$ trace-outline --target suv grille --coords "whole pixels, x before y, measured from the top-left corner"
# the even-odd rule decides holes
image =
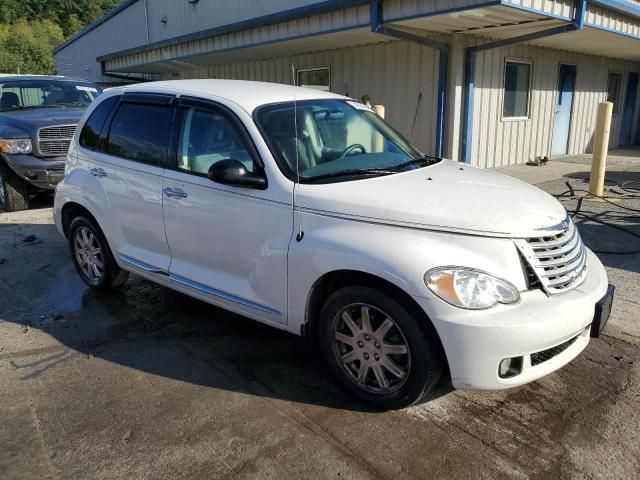
[[[70,144],[75,132],[76,125],[62,125],[64,126],[43,127],[38,133],[38,149],[41,155],[46,156],[62,156],[67,154]]]
[[[549,294],[562,292],[577,286],[584,280],[587,268],[586,261],[587,256],[585,248],[578,231],[572,221],[568,218],[566,222],[566,228],[558,234],[542,237],[531,238],[523,240],[515,240],[516,245],[531,267],[539,280],[544,290]]]

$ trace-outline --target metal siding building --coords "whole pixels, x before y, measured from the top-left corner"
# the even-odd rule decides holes
[[[231,78],[293,83],[295,71],[329,67],[327,89],[357,98],[365,94],[387,108],[387,119],[425,153],[441,152],[448,157],[483,167],[520,163],[557,152],[575,154],[591,151],[597,104],[607,98],[611,83],[618,103],[610,135],[611,148],[624,143],[640,143],[640,97],[635,80],[640,72],[640,0],[268,0],[257,2],[250,0],[130,0],[56,49],[58,73],[84,77],[104,84],[135,79]],[[519,116],[510,111],[515,104],[525,109]],[[566,75],[574,80],[559,88]]]

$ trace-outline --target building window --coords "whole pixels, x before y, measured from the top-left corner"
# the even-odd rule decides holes
[[[506,61],[505,66],[504,91],[503,118],[527,118],[529,111],[529,99],[531,68],[531,64],[527,62],[517,61]]]
[[[607,101],[612,102],[613,104],[613,114],[618,113],[618,109],[622,82],[622,74],[620,73],[610,72],[608,80],[608,90]]]
[[[325,91],[330,91],[331,83],[330,67],[319,67],[321,68],[302,69],[297,71],[297,86],[317,89]]]

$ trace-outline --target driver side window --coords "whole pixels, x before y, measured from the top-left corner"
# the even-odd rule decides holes
[[[178,149],[178,169],[203,175],[207,175],[209,168],[214,164],[222,160],[231,159],[238,160],[244,164],[247,171],[251,172],[255,171],[253,159],[245,147],[233,124],[223,115],[214,111],[193,107],[183,110]]]

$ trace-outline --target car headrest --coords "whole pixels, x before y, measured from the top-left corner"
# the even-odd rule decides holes
[[[0,109],[5,110],[15,108],[20,106],[20,102],[19,98],[17,94],[13,92],[4,92],[0,98]]]

